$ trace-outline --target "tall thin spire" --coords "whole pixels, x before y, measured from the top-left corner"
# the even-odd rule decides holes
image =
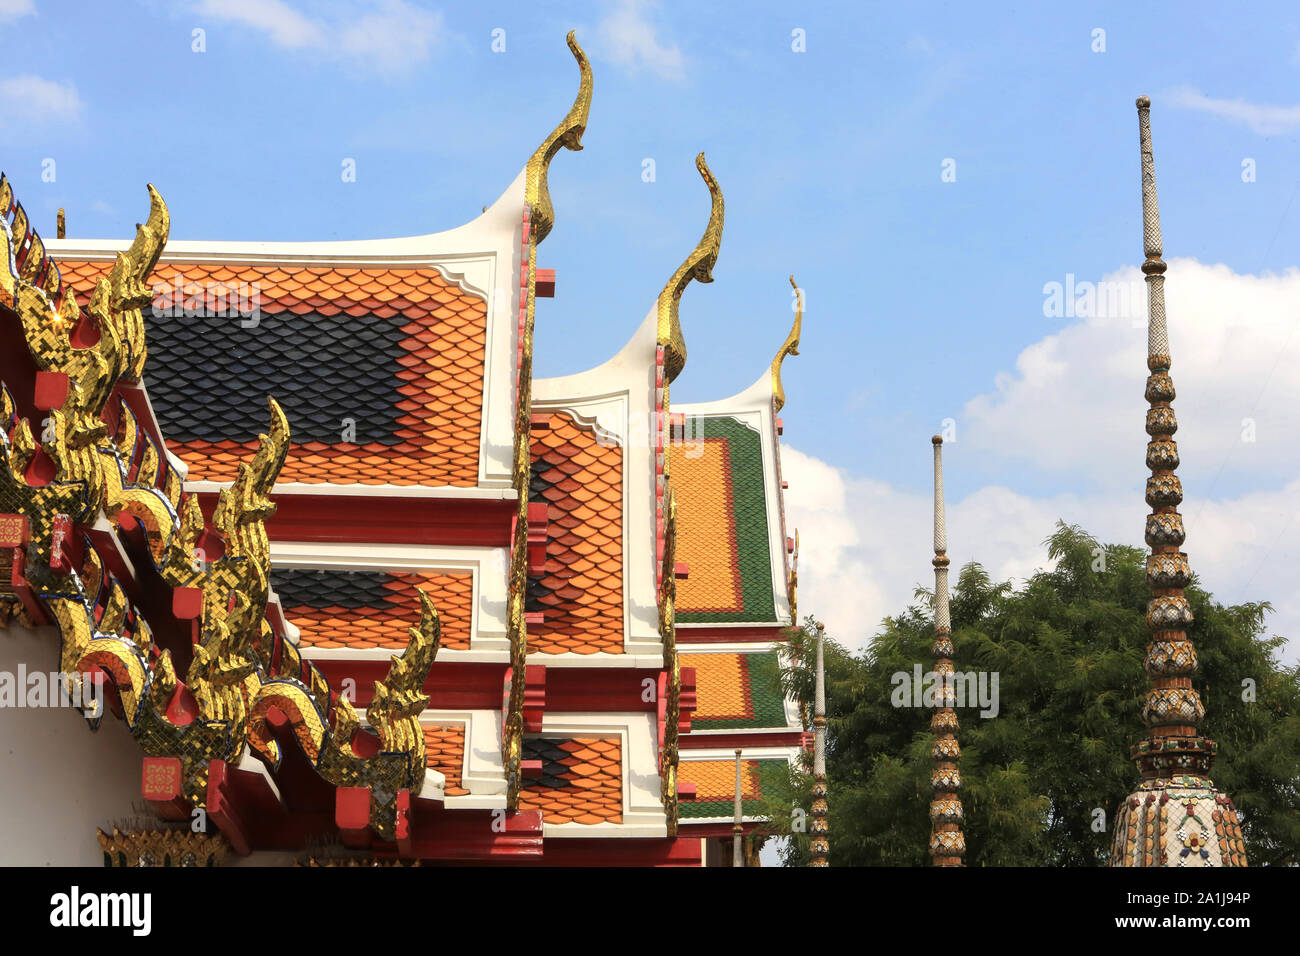
[[[811,856],[810,865],[816,867],[828,867],[829,835],[825,749],[826,730],[824,664],[824,627],[819,623],[817,627],[817,649],[815,678],[814,731],[813,799],[811,810]]]
[[[735,752],[735,782],[734,805],[733,842],[733,867],[741,867],[745,866],[743,847],[743,795],[741,749],[737,748]]]
[[[962,866],[965,849],[964,835],[961,828],[965,813],[959,796],[961,784],[957,763],[961,755],[955,732],[960,728],[956,713],[953,655],[949,607],[947,542],[942,469],[942,438],[937,435],[932,438],[934,461],[934,558],[932,562],[935,570],[935,637],[932,649],[934,672],[941,680],[939,689],[942,696],[931,720],[931,728],[934,738],[931,783],[933,798],[929,807],[932,829],[929,847],[933,866]]]
[[[1245,866],[1245,850],[1237,815],[1229,798],[1216,790],[1208,774],[1218,745],[1199,734],[1197,726],[1206,711],[1190,679],[1198,667],[1195,648],[1185,629],[1194,620],[1184,590],[1191,578],[1188,557],[1180,549],[1186,536],[1179,508],[1183,490],[1175,472],[1180,460],[1174,436],[1177,429],[1164,296],[1165,272],[1150,127],[1150,99],[1138,97],[1145,273],[1148,290],[1148,375],[1145,396],[1150,406],[1146,415],[1148,477],[1145,497],[1152,510],[1146,521],[1145,541],[1152,548],[1147,560],[1147,581],[1152,594],[1146,616],[1151,636],[1143,666],[1152,681],[1141,710],[1149,734],[1130,750],[1143,780],[1121,808],[1117,820],[1111,859],[1112,866]]]

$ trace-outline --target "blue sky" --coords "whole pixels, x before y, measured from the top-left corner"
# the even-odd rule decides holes
[[[786,362],[786,438],[818,491],[833,477],[845,491],[839,504],[792,490],[791,509],[828,522],[837,506],[856,524],[855,537],[809,558],[829,573],[858,561],[874,575],[870,497],[893,512],[924,498],[930,485],[928,436],[955,419],[947,479],[957,563],[976,557],[1005,573],[1030,570],[1056,513],[1114,540],[1141,543],[1145,365],[1139,338],[1100,329],[1043,314],[1045,283],[1099,279],[1142,261],[1135,95],[1150,94],[1167,259],[1186,258],[1187,318],[1173,310],[1179,270],[1170,271],[1171,326],[1189,499],[1189,549],[1211,588],[1229,600],[1279,599],[1291,519],[1286,492],[1300,464],[1290,412],[1296,353],[1292,285],[1267,286],[1300,264],[1299,34],[1293,6],[1261,2],[1242,12],[1212,4],[1024,4],[981,12],[968,5],[746,3],[742,12],[699,4],[633,2],[444,5],[405,0],[64,3],[53,0],[1,0],[0,163],[46,234],[64,205],[71,237],[127,237],[147,209],[144,182],[156,183],[172,208],[173,238],[311,240],[409,235],[455,227],[495,199],[571,103],[577,72],[562,39],[574,27],[595,68],[595,95],[583,152],[560,154],[550,175],[558,225],[541,249],[540,264],[558,270],[557,298],[538,309],[537,373],[555,376],[599,364],[623,344],[704,226],[709,204],[692,159],[704,149],[727,198],[727,224],[713,284],[689,289],[681,308],[690,361],[674,389],[675,402],[720,398],[753,382],[783,340],[791,318],[788,273],[795,273],[808,298],[801,355]],[[1199,314],[1200,304],[1237,301],[1265,285],[1276,333],[1253,340],[1255,315],[1240,316],[1243,361],[1212,361],[1220,312]],[[842,629],[859,636],[911,591],[881,578],[881,608],[841,609]],[[927,576],[925,507],[903,526],[914,583]],[[1047,352],[1049,371],[1019,397],[1001,390],[1030,374],[1018,362]],[[1180,378],[1180,335],[1210,357]],[[1210,505],[1201,543],[1191,516],[1198,487]],[[1242,444],[1236,421],[1258,419],[1259,440]],[[1004,546],[992,540],[1021,518],[1025,530]],[[1065,403],[1045,428],[1046,394]],[[343,159],[356,159],[356,183],[341,181]],[[41,182],[43,159],[57,161],[56,182]],[[194,29],[205,30],[206,53],[192,52]],[[505,53],[491,50],[495,28],[505,30]],[[644,159],[655,160],[655,182],[642,182]],[[791,49],[794,30],[806,37],[806,52]],[[950,158],[957,180],[940,178]]]

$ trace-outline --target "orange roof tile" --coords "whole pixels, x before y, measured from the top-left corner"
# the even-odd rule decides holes
[[[623,648],[623,449],[614,443],[602,444],[593,429],[579,425],[568,413],[550,413],[549,428],[537,428],[532,435],[532,474],[530,500],[547,504],[548,524],[545,572],[529,579],[527,610],[544,614],[542,622],[528,627],[529,650],[541,653],[620,653]]]
[[[524,759],[541,759],[543,767],[541,778],[526,779],[519,798],[520,810],[540,810],[544,823],[622,823],[622,775],[621,742],[620,737],[576,737],[571,739],[555,738],[526,738],[524,742]]]
[[[381,588],[386,592],[381,606],[329,605],[299,605],[283,608],[289,619],[301,629],[300,646],[320,648],[383,649],[401,650],[408,642],[408,629],[419,622],[421,611],[416,588],[424,589],[439,612],[442,626],[441,648],[452,650],[469,650],[473,587],[471,572],[389,572]],[[287,572],[274,571],[273,584]]]
[[[465,726],[462,722],[422,726],[426,749],[426,766],[445,775],[444,793],[447,797],[471,793],[461,785],[464,763],[465,739]]]
[[[264,315],[302,324],[299,351],[309,356],[314,322],[320,318],[391,319],[400,357],[376,371],[388,377],[397,396],[396,435],[402,444],[364,440],[359,444],[332,438],[331,444],[294,442],[278,481],[308,483],[475,486],[478,476],[486,331],[486,303],[478,296],[461,290],[432,268],[350,268],[160,263],[152,277],[156,296],[165,288],[170,296],[178,277],[182,284],[246,283],[257,290],[259,309]],[[233,481],[239,462],[257,449],[257,440],[216,440],[179,434],[168,426],[166,405],[154,399],[171,451],[188,464],[190,480]],[[64,283],[86,303],[98,278],[111,270],[112,261],[60,261]],[[335,381],[337,395],[350,395],[364,379],[372,388],[376,367],[367,368],[368,376],[349,376],[346,369],[321,366],[317,377]],[[201,364],[186,358],[182,371],[197,378],[194,387],[216,395],[233,392],[234,382],[203,382]],[[264,416],[264,393],[293,392],[289,382],[262,381],[245,384],[260,394],[247,413]],[[159,355],[152,355],[146,367],[146,380],[160,365]],[[194,319],[158,319],[145,310],[146,325]]]

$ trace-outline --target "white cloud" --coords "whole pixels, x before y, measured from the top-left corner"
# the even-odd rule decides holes
[[[428,58],[442,31],[442,17],[401,0],[365,0],[337,8],[328,16],[300,12],[282,0],[199,0],[196,7],[197,14],[242,25],[262,33],[275,45],[293,51],[312,51],[345,58],[379,72],[401,72]]]
[[[38,123],[75,122],[80,119],[84,106],[75,87],[69,83],[61,83],[30,74],[25,74],[0,80],[0,99],[4,104],[4,111],[8,120],[18,119]]]
[[[1184,391],[1176,400],[1186,499],[1187,554],[1203,585],[1224,604],[1266,600],[1275,606],[1267,628],[1290,639],[1285,660],[1300,658],[1300,596],[1292,584],[1300,546],[1300,456],[1295,409],[1300,408],[1300,372],[1286,357],[1299,351],[1300,271],[1258,276],[1178,258],[1170,263],[1166,288],[1175,384]],[[1022,579],[1048,564],[1044,542],[1059,520],[1079,525],[1102,541],[1142,547],[1145,516],[1145,331],[1128,318],[1087,318],[1047,335],[1018,355],[1014,372],[999,375],[995,391],[971,399],[958,423],[957,442],[944,445],[949,488],[976,468],[999,481],[947,502],[950,557],[955,568],[976,559],[995,580]],[[782,448],[789,524],[800,530],[800,607],[817,615],[849,646],[864,647],[883,617],[906,609],[916,585],[933,586],[929,435],[917,435],[914,488],[904,489],[844,472],[788,446]],[[1075,491],[1033,495],[1007,485],[1027,474],[1026,466]],[[1242,417],[1256,418],[1256,442],[1242,442]],[[1105,278],[1124,283],[1140,278],[1136,269],[1124,269]]]
[[[1300,270],[1292,269],[1281,275],[1237,274],[1227,267],[1178,258],[1170,261],[1165,288],[1173,364],[1171,374],[1181,396],[1174,402],[1181,427],[1177,435],[1183,462],[1179,473],[1205,496],[1216,480],[1284,481],[1300,472],[1296,411],[1300,406],[1300,363],[1285,359],[1291,349],[1300,355]],[[959,438],[984,456],[1027,465],[1056,479],[1075,479],[1114,489],[1143,481],[1146,331],[1130,317],[1051,319],[1036,317],[1047,328],[1058,328],[1020,353],[1013,373],[999,374],[993,391],[972,398],[957,421]],[[1109,288],[1138,288],[1135,309],[1144,315],[1145,305],[1139,270],[1127,267],[1102,278]]]
[[[633,72],[644,70],[677,83],[684,80],[684,57],[676,45],[664,43],[659,36],[657,28],[648,18],[648,12],[655,6],[647,0],[614,0],[613,6],[596,27],[600,56]]]
[[[0,22],[16,19],[23,16],[36,13],[33,0],[0,0]]]
[[[900,614],[913,600],[915,586],[933,587],[932,495],[855,477],[786,445],[782,451],[783,474],[788,478],[787,517],[800,534],[799,583],[800,614],[815,614],[835,637],[853,648],[864,648],[886,615]],[[1300,483],[1299,479],[1277,490],[1183,507],[1189,540],[1185,549],[1203,585],[1223,603],[1269,600],[1275,607],[1267,629],[1291,638],[1285,659],[1300,656],[1300,598],[1292,585],[1294,563],[1300,552],[1291,542],[1300,534]],[[1044,542],[1060,520],[1079,525],[1103,542],[1141,547],[1146,508],[1140,485],[1124,494],[1059,495],[1036,498],[997,486],[984,487],[961,499],[946,502],[949,552],[954,572],[969,561],[979,561],[994,580],[1022,582],[1037,569],[1051,569]],[[958,445],[945,446],[945,469],[950,478],[963,464]],[[924,435],[918,445],[917,472],[930,475],[930,449]]]
[[[1258,134],[1267,136],[1286,132],[1300,127],[1300,106],[1276,106],[1251,103],[1243,98],[1229,99],[1211,98],[1193,87],[1183,86],[1170,91],[1166,97],[1171,105],[1205,112],[1218,117],[1246,125]]]

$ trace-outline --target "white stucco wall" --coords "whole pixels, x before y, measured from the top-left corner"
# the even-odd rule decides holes
[[[0,708],[0,809],[6,824],[0,838],[0,866],[103,865],[103,856],[96,837],[96,827],[111,828],[112,821],[133,815],[133,805],[142,802],[140,787],[143,754],[122,723],[109,712],[94,733],[80,714],[69,708]],[[15,626],[0,630],[0,671],[16,674],[21,661],[28,671],[48,673],[58,669],[58,634],[54,629],[31,630]]]

